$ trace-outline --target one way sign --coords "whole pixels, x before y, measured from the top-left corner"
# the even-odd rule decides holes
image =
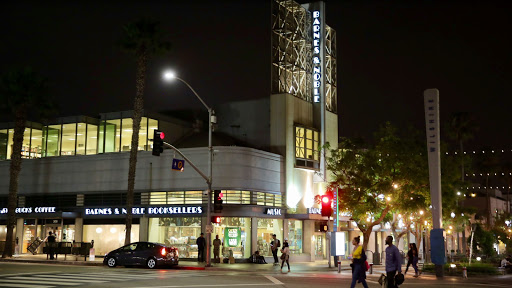
[[[177,171],[183,172],[184,168],[185,160],[175,159],[173,159],[172,166],[172,170],[176,170]]]

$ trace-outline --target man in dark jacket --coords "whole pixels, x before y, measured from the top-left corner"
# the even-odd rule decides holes
[[[198,262],[205,262],[204,251],[206,244],[206,242],[204,237],[204,233],[201,233],[199,238],[197,238],[196,242],[198,249]]]
[[[279,265],[279,262],[277,254],[278,250],[279,247],[281,246],[280,243],[279,239],[276,238],[276,234],[273,234],[273,239],[270,244],[271,246],[271,250],[273,255],[274,261],[274,265]]]
[[[49,235],[47,238],[48,246],[48,251],[50,258],[48,259],[53,260],[54,260],[55,249],[56,243],[56,238],[50,230]]]

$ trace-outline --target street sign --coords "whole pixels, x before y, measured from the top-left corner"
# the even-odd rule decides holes
[[[211,225],[206,225],[206,233],[213,233],[213,225],[209,224]]]
[[[184,168],[185,160],[175,159],[173,159],[172,166],[172,170],[176,170],[177,171],[183,172]]]

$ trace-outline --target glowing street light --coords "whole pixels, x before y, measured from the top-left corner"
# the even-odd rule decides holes
[[[209,126],[208,149],[209,151],[208,156],[209,170],[207,182],[208,186],[207,195],[207,213],[206,217],[207,221],[210,221],[208,224],[210,227],[211,223],[211,205],[212,177],[212,165],[213,159],[212,138],[212,134],[213,128],[212,123],[216,123],[216,120],[213,109],[206,104],[203,100],[191,86],[184,80],[176,76],[176,74],[172,71],[168,70],[164,72],[163,77],[165,81],[170,81],[176,79],[184,83],[194,94],[208,111],[209,115],[209,120],[208,118]],[[210,230],[206,230],[206,241],[207,245],[206,252],[206,266],[209,267],[211,266],[211,251],[210,253],[211,234]]]

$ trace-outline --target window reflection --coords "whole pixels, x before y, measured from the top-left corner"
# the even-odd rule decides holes
[[[86,146],[85,148],[86,142],[86,123],[78,123],[77,126],[77,137],[76,154],[79,155],[85,155]]]
[[[87,132],[86,151],[86,155],[90,155],[97,154],[98,140],[98,126],[97,126],[93,124],[87,124]]]
[[[31,135],[30,154],[29,158],[40,158],[44,156],[43,153],[43,131],[38,129],[30,129],[32,130]]]
[[[46,127],[46,150],[46,156],[48,157],[55,156],[59,156],[60,154],[60,135],[61,125],[53,125]]]
[[[61,154],[62,156],[69,155],[75,155],[76,137],[76,126],[78,126],[74,123],[70,123],[72,124],[68,124],[62,125],[62,145]]]
[[[116,120],[110,120],[106,121],[105,126],[105,153],[112,152],[118,152],[119,150],[119,140],[118,142],[121,132],[120,125],[122,120],[118,119]]]
[[[117,137],[121,137],[121,150],[122,152],[126,152],[130,151],[131,147],[131,143],[133,131],[132,129],[133,127],[133,120],[130,118],[123,118],[121,123],[122,127],[122,132],[121,130],[120,136],[116,134]]]
[[[5,160],[7,159],[8,143],[8,139],[9,133],[8,129],[3,129],[5,130],[0,130],[0,160]]]

